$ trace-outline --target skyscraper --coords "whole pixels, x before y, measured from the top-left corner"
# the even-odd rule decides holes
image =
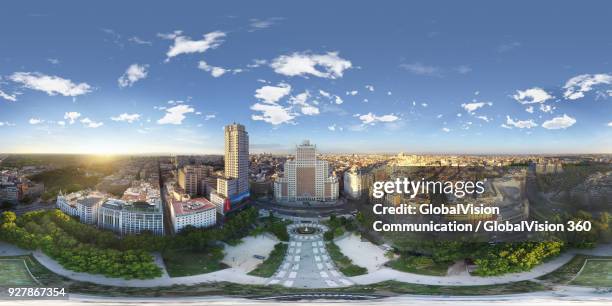
[[[217,207],[219,213],[223,213],[233,209],[232,205],[239,202],[249,196],[249,145],[248,134],[243,125],[234,123],[225,127],[224,131],[225,145],[224,163],[225,163],[224,177],[217,179],[217,191],[211,194],[211,200]]]
[[[274,189],[275,197],[277,201],[286,202],[334,202],[338,199],[338,190],[339,186],[337,178],[329,174],[329,166],[327,161],[318,160],[316,156],[316,146],[306,140],[300,145],[296,146],[296,155],[294,160],[287,161],[284,166],[284,176],[275,180]]]
[[[234,123],[230,125],[225,126],[225,177],[237,180],[236,193],[241,194],[249,191],[248,180],[249,158],[249,143],[248,134],[243,125]]]

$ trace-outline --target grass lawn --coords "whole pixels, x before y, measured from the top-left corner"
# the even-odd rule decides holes
[[[173,250],[165,251],[162,255],[168,274],[172,277],[188,276],[208,273],[227,268],[228,266],[221,262],[224,256],[222,247],[216,247],[205,251],[199,252],[188,250]]]
[[[0,259],[0,287],[23,286],[32,286],[38,284],[30,275],[23,259]]]
[[[612,287],[612,259],[586,259],[585,265],[579,273],[577,277],[570,283],[574,285],[596,287]]]
[[[447,275],[449,263],[439,263],[432,261],[424,262],[420,262],[416,257],[410,256],[403,256],[390,262],[386,264],[393,269],[404,272],[427,275],[438,276],[443,276]]]
[[[308,293],[312,292],[377,294],[384,296],[393,296],[399,294],[444,295],[463,295],[472,296],[498,294],[522,293],[546,290],[550,289],[541,284],[529,281],[515,282],[507,284],[483,286],[436,286],[402,283],[394,281],[389,281],[368,285],[361,285],[344,288],[309,289],[291,288],[280,286],[271,286],[236,284],[224,282],[214,283],[204,283],[190,286],[186,285],[177,285],[169,287],[142,288],[138,287],[120,287],[106,286],[70,280],[51,272],[39,263],[31,256],[14,256],[12,257],[1,257],[0,259],[10,258],[14,259],[25,260],[31,272],[44,286],[61,287],[66,288],[68,293],[77,293],[103,296],[154,297],[173,297],[214,296],[222,295],[231,296],[261,296],[285,294]]]
[[[580,271],[584,264],[587,259],[606,259],[612,261],[612,257],[604,257],[581,255],[575,255],[574,258],[564,265],[560,267],[556,270],[550,273],[537,278],[537,279],[546,281],[546,282],[554,284],[562,284],[564,285],[570,283],[576,276]]]
[[[353,264],[351,259],[347,257],[342,253],[340,249],[336,244],[332,242],[327,242],[327,249],[330,256],[340,271],[346,276],[355,276],[365,274],[367,273],[367,269],[363,267]]]
[[[250,275],[264,277],[270,277],[276,272],[283,261],[288,248],[287,244],[283,243],[277,243],[274,248],[265,261],[258,265],[255,269],[248,273]]]

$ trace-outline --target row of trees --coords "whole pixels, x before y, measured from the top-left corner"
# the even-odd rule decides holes
[[[56,260],[66,268],[74,271],[101,274],[111,277],[133,278],[144,279],[157,277],[161,275],[161,270],[154,262],[150,252],[155,251],[162,251],[170,249],[181,250],[188,249],[196,251],[205,251],[218,244],[218,241],[235,241],[249,234],[252,227],[258,216],[258,211],[252,207],[236,214],[220,228],[209,229],[187,228],[175,237],[161,236],[156,236],[146,233],[139,235],[130,235],[120,238],[111,232],[100,230],[94,227],[83,224],[58,210],[29,212],[17,218],[13,212],[4,212],[0,221],[0,239],[26,249],[40,249],[46,254]]]
[[[81,242],[63,230],[59,224],[74,221],[59,211],[40,211],[28,213],[18,220],[13,212],[3,212],[0,229],[0,239],[27,249],[40,249],[46,254],[57,261],[66,268],[74,271],[101,274],[111,277],[147,279],[161,276],[161,270],[154,262],[153,256],[142,250],[121,251],[114,249],[99,247],[95,245]]]

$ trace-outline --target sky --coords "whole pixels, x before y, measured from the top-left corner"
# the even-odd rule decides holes
[[[223,126],[237,121],[249,131],[251,152],[289,152],[304,139],[310,139],[323,152],[371,153],[378,152],[511,154],[552,153],[612,153],[612,17],[612,3],[604,1],[465,1],[264,1],[190,1],[172,2],[132,1],[4,1],[0,13],[0,153],[144,153],[209,154],[223,152]]]

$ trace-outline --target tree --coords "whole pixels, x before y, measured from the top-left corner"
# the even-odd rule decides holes
[[[8,211],[2,213],[2,220],[1,218],[2,223],[9,223],[7,224],[14,223],[17,219],[16,214],[13,212]]]

